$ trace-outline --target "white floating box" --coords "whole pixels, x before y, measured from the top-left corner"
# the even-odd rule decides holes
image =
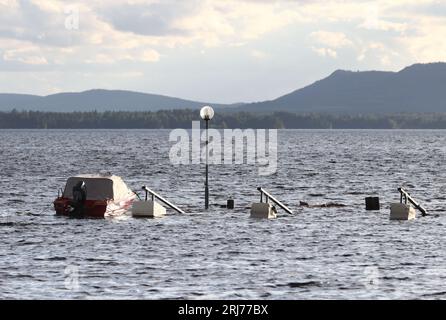
[[[251,207],[251,217],[254,218],[271,219],[276,218],[276,209],[269,203],[253,203]]]
[[[392,203],[391,206],[390,220],[410,220],[415,219],[416,215],[415,209],[411,206],[403,203]]]
[[[147,201],[137,201],[133,202],[132,209],[132,216],[137,217],[152,217],[150,218],[160,217],[164,216],[166,214],[166,210],[163,206],[158,203],[154,201],[149,200]]]

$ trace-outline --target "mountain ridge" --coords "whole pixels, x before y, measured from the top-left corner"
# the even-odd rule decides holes
[[[446,63],[415,64],[407,67],[397,72],[387,71],[360,71],[336,70],[327,77],[302,88],[294,91],[272,100],[248,104],[242,106],[243,111],[264,111],[323,112],[346,113],[431,112],[446,112]]]
[[[182,109],[196,109],[210,103],[189,100],[157,94],[145,93],[127,90],[91,89],[79,92],[62,92],[43,96],[28,94],[6,93],[0,93],[0,111],[9,111],[13,109],[19,110],[72,112],[75,111],[152,111]],[[217,108],[223,108],[239,105],[237,104],[211,104]]]
[[[442,62],[424,64],[418,63],[404,68],[397,72],[389,71],[356,71],[337,69],[325,78],[272,100],[248,103],[220,104],[188,100],[164,95],[125,90],[92,89],[80,92],[62,92],[45,96],[11,93],[0,93],[0,111],[9,111],[13,109],[22,110],[68,112],[79,111],[151,111],[181,109],[196,109],[208,104],[220,110],[229,111],[264,112],[282,111],[303,113],[301,112],[358,113],[441,112],[446,112],[446,63]]]

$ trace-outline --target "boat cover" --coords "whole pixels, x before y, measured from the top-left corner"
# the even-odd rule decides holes
[[[80,175],[78,176],[70,177],[67,181],[63,194],[64,198],[73,199],[72,191],[74,186],[80,181],[84,181],[86,185],[87,200],[123,200],[133,195],[133,193],[124,182],[121,177],[112,175],[111,176],[91,175]]]

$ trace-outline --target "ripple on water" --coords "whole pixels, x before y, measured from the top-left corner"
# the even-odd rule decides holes
[[[254,165],[210,166],[211,198],[215,204],[208,213],[203,211],[203,166],[172,166],[169,161],[169,130],[69,130],[15,131],[1,130],[0,135],[0,170],[5,188],[0,193],[0,259],[1,298],[54,298],[97,299],[101,298],[230,299],[238,298],[259,299],[409,298],[444,299],[444,247],[446,171],[440,169],[444,159],[446,131],[327,131],[299,130],[279,131],[278,172],[272,176],[258,176]],[[189,213],[185,215],[169,214],[166,218],[152,220],[127,218],[123,219],[85,220],[68,219],[53,216],[52,202],[68,176],[84,172],[98,172],[102,170],[111,171],[123,177],[134,190],[147,184]],[[403,185],[434,214],[411,222],[388,221],[389,203],[400,200],[396,188]],[[258,200],[257,186],[263,186],[295,211],[293,216],[284,215],[279,209],[279,219],[269,221],[248,219],[250,204]],[[383,209],[378,212],[365,212],[364,197],[379,194]],[[339,203],[346,207],[299,208],[300,201],[316,204]],[[235,199],[236,209],[230,212],[221,207],[230,195]]]

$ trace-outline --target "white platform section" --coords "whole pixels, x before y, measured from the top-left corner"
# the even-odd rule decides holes
[[[415,219],[416,215],[415,209],[411,206],[403,203],[392,203],[391,206],[390,220],[410,220]]]
[[[271,219],[276,218],[276,209],[269,203],[253,203],[251,207],[251,213],[250,217],[252,218]]]
[[[137,217],[152,217],[150,218],[160,217],[164,216],[166,213],[166,209],[161,205],[155,201],[147,200],[149,201],[134,201],[132,207],[132,216]]]

